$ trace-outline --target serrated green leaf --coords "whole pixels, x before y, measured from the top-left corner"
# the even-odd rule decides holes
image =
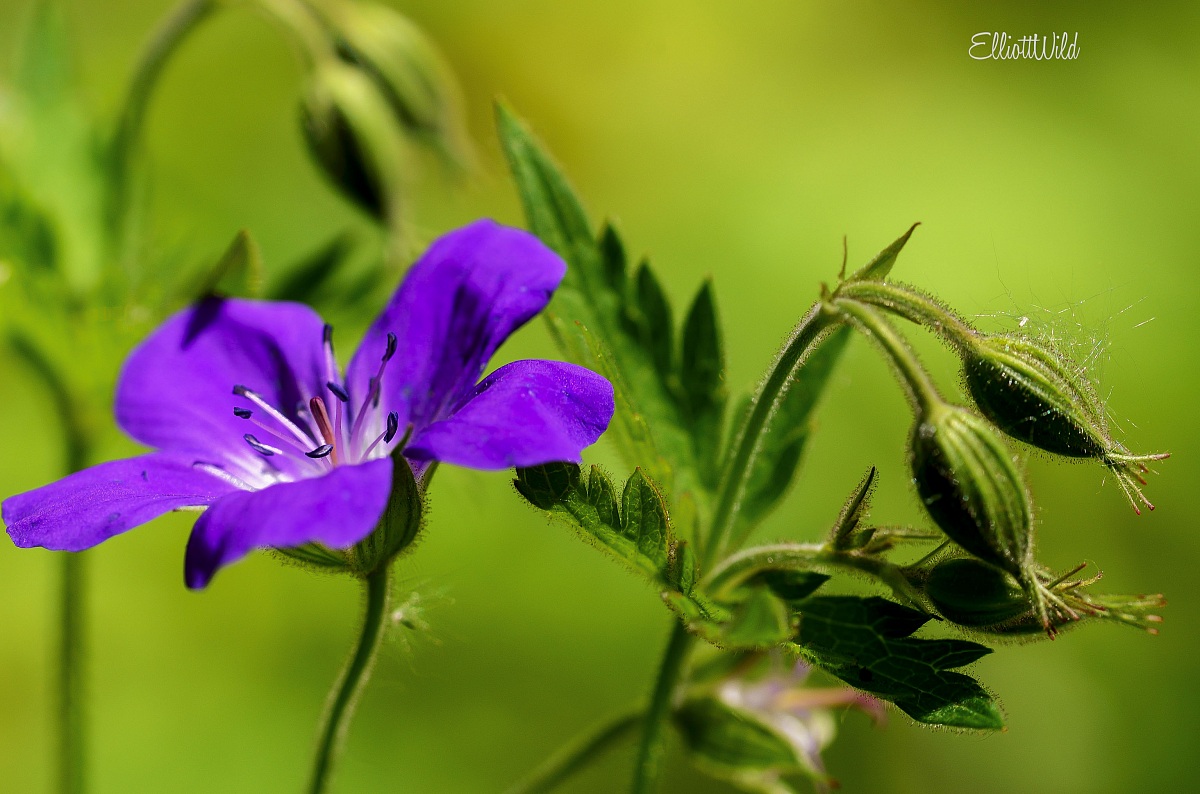
[[[555,325],[556,337],[568,357],[609,377],[617,392],[617,418],[609,432],[629,465],[654,465],[659,483],[671,494],[707,489],[716,478],[700,476],[699,455],[713,455],[710,428],[704,428],[698,444],[681,395],[679,364],[682,355],[675,350],[672,314],[661,285],[644,261],[631,279],[628,274],[625,248],[613,226],[608,226],[596,237],[582,205],[561,172],[527,128],[502,103],[496,107],[499,134],[532,231],[566,260],[569,268],[547,315]],[[632,421],[621,419],[622,412],[635,417]],[[645,456],[647,440],[654,454]],[[716,465],[706,460],[703,467]]]
[[[794,641],[808,660],[849,684],[891,702],[919,722],[982,730],[998,730],[1004,726],[1001,711],[989,693],[972,677],[952,670],[971,663],[990,653],[991,649],[977,643],[954,639],[919,639],[910,636],[928,620],[929,616],[878,597],[814,596],[799,604],[800,626]]]
[[[549,464],[542,466],[518,469],[514,484],[520,494],[535,506],[572,527],[583,539],[607,551],[621,561],[660,584],[668,584],[681,577],[672,575],[669,562],[674,541],[665,503],[653,482],[638,469],[627,481],[621,494],[619,511],[612,483],[598,467],[592,465],[588,478],[584,479],[579,467],[573,464]]]
[[[888,276],[898,256],[919,223],[913,224],[905,233],[880,252],[865,265],[853,274],[850,280],[882,280]]]
[[[832,332],[822,345],[808,357],[762,438],[738,515],[734,538],[742,538],[771,512],[790,487],[814,423],[814,413],[831,375],[852,333],[850,327],[841,327]]]
[[[674,367],[674,336],[671,309],[662,287],[646,260],[639,265],[635,275],[635,300],[626,304],[626,316],[631,331],[643,349],[647,351],[659,373],[670,373]]]
[[[691,427],[697,463],[702,481],[711,488],[716,487],[720,472],[720,447],[727,393],[724,377],[725,367],[723,347],[711,281],[706,281],[701,287],[691,305],[684,324],[680,366],[680,399]]]

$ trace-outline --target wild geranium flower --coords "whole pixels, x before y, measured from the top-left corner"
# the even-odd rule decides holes
[[[524,360],[502,366],[480,381],[486,364],[503,340],[543,309],[565,273],[565,263],[529,233],[482,220],[441,237],[413,267],[342,373],[333,355],[332,329],[303,304],[214,298],[175,314],[132,352],[119,378],[115,402],[116,421],[130,437],[157,450],[142,456],[104,463],[3,502],[3,519],[16,546],[81,551],[174,509],[203,508],[190,537],[185,557],[185,583],[193,589],[206,586],[217,570],[259,547],[288,547],[314,542],[341,549],[370,534],[387,505],[392,481],[391,454],[398,446],[419,474],[432,460],[487,470],[573,460],[605,431],[614,410],[612,387],[604,378],[584,368],[556,361]]]

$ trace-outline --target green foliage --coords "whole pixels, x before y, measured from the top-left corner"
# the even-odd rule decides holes
[[[264,279],[264,272],[260,249],[249,232],[243,229],[236,234],[234,239],[219,260],[204,275],[198,288],[194,290],[194,300],[216,295],[226,296],[257,297],[261,295]]]
[[[808,440],[814,428],[814,412],[851,335],[850,328],[842,327],[833,331],[820,347],[808,357],[778,407],[767,430],[760,438],[758,450],[751,464],[751,471],[736,519],[734,537],[741,538],[771,513],[788,490],[794,478]]]
[[[888,276],[898,256],[919,223],[914,223],[906,232],[881,251],[865,265],[853,274],[850,280],[883,280]]]
[[[763,791],[791,791],[787,787],[767,789],[768,781],[773,781],[779,774],[801,771],[803,764],[794,747],[777,731],[751,713],[730,707],[714,698],[698,697],[687,700],[674,714],[674,720],[693,759],[706,773]]]
[[[975,679],[953,670],[969,664],[992,652],[978,643],[954,639],[918,639],[910,636],[931,617],[878,597],[814,596],[800,605],[800,625],[795,642],[807,659],[847,683],[890,702],[919,722],[972,729],[997,730],[1004,726],[999,706]]]
[[[639,469],[625,483],[619,499],[611,481],[598,467],[592,466],[586,479],[578,465],[562,463],[519,469],[514,484],[520,494],[536,507],[570,526],[585,540],[602,549],[652,580],[686,594],[696,577],[694,558],[684,544],[675,541],[664,500],[656,485]]]
[[[570,358],[609,377],[617,390],[618,417],[609,431],[627,463],[646,467],[670,494],[711,491],[716,486],[725,401],[723,345],[710,283],[701,287],[684,321],[681,345],[677,345],[672,311],[659,281],[645,260],[630,274],[623,242],[610,224],[596,236],[582,206],[563,175],[530,132],[505,105],[497,105],[499,133],[532,231],[568,261],[568,272],[547,315],[560,346]]]

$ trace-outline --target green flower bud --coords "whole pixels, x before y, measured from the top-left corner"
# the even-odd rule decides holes
[[[952,558],[940,562],[930,573],[925,583],[925,593],[941,615],[958,625],[975,628],[1005,624],[1031,612],[1031,605],[1023,589],[1011,576],[991,565],[972,558]]]
[[[372,80],[355,68],[336,62],[326,62],[315,71],[302,102],[302,126],[310,151],[326,174],[341,191],[382,222],[397,217],[404,157],[404,142],[389,105]]]
[[[404,15],[385,5],[367,2],[337,2],[325,5],[325,20],[336,41],[338,53],[346,62],[358,68],[373,81],[398,121],[406,130],[430,143],[452,162],[462,166],[470,160],[470,146],[463,119],[462,104],[452,72],[432,42]]]
[[[997,635],[1014,636],[1034,634],[1047,629],[1023,588],[1006,573],[981,561],[968,558],[955,558],[942,561],[930,572],[924,583],[925,593],[938,611],[950,621],[971,629]],[[1157,634],[1161,617],[1152,612],[1166,605],[1161,594],[1129,596],[1089,594],[1083,589],[1101,579],[1099,575],[1086,580],[1071,580],[1083,569],[1082,565],[1051,581],[1052,574],[1039,570],[1038,581],[1058,607],[1049,615],[1052,629],[1056,630],[1081,618],[1110,620]]]
[[[1032,512],[1029,497],[1009,450],[989,424],[968,410],[943,403],[935,403],[920,414],[910,439],[910,461],[918,493],[928,513],[948,537],[972,555],[1020,579],[1032,561]]]
[[[1110,468],[1136,511],[1140,502],[1153,509],[1139,488],[1144,482],[1140,475],[1148,462],[1166,458],[1167,454],[1132,455],[1111,438],[1100,402],[1085,378],[1052,352],[1029,340],[1004,335],[975,335],[956,342],[962,359],[964,378],[968,390],[980,411],[1007,435],[1051,453],[1071,457],[1098,459]]]
[[[1138,513],[1140,504],[1154,508],[1141,491],[1148,462],[1167,458],[1168,454],[1133,455],[1110,436],[1102,404],[1081,369],[1043,345],[1015,335],[985,335],[939,301],[914,288],[898,284],[869,280],[845,282],[837,289],[840,296],[878,307],[926,327],[950,345],[962,359],[964,383],[981,413],[1007,435],[1048,452],[1069,457],[1097,459],[1113,471],[1117,481]]]

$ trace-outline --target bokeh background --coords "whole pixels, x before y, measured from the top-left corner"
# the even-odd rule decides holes
[[[1111,591],[1165,591],[1170,602],[1161,637],[1110,626],[1089,626],[1051,643],[1002,647],[973,671],[998,693],[1009,715],[1009,731],[988,737],[919,728],[897,713],[882,731],[851,714],[826,759],[848,792],[1188,792],[1197,776],[1200,537],[1195,525],[1200,257],[1200,6],[1193,3],[1010,4],[615,1],[592,4],[529,0],[412,0],[401,5],[440,45],[463,83],[481,168],[457,183],[426,166],[413,194],[413,230],[420,243],[482,214],[518,224],[522,218],[492,133],[490,100],[501,93],[531,122],[563,164],[595,215],[617,216],[632,248],[650,252],[677,306],[712,274],[727,332],[731,389],[749,389],[822,282],[835,276],[846,234],[853,266],[921,220],[895,274],[934,292],[990,328],[1008,328],[1020,319],[1089,355],[1106,400],[1133,448],[1173,451],[1148,489],[1159,510],[1137,518],[1099,468],[1031,459],[1041,558],[1056,568],[1095,559]],[[497,792],[569,737],[648,691],[669,620],[652,591],[517,501],[506,476],[442,469],[422,546],[399,566],[402,587],[417,590],[430,631],[394,634],[350,734],[338,791]],[[183,589],[180,562],[190,519],[171,516],[91,551],[92,773],[96,792],[298,791],[306,775],[316,718],[356,628],[358,591],[350,580],[315,576],[259,555],[223,572],[202,595]],[[297,136],[298,67],[293,54],[262,18],[236,9],[211,21],[170,66],[147,129],[153,181],[149,233],[152,247],[198,263],[216,256],[239,227],[252,230],[276,273],[343,228],[371,241],[368,224],[324,184]],[[920,521],[902,462],[907,410],[885,367],[865,345],[855,343],[834,381],[798,485],[760,537],[816,539],[869,463],[882,468],[875,517],[891,522]],[[50,553],[20,550],[0,541],[0,790],[36,793],[50,788],[54,572]],[[94,113],[112,113],[140,42],[169,5],[161,0],[72,0],[66,3],[81,86]],[[58,476],[58,438],[46,397],[4,358],[0,490],[7,496]],[[1079,31],[1078,61],[975,62],[966,55],[972,33]],[[631,753],[619,750],[565,790],[616,792],[627,783]],[[0,57],[10,62],[28,2],[0,3]],[[667,791],[727,791],[691,772],[673,747]],[[502,351],[505,358],[553,353],[541,325],[531,325]],[[924,339],[920,346],[947,388],[955,384],[948,355]],[[355,338],[377,307],[339,320],[339,339]],[[104,452],[127,455],[134,448],[111,431]]]

